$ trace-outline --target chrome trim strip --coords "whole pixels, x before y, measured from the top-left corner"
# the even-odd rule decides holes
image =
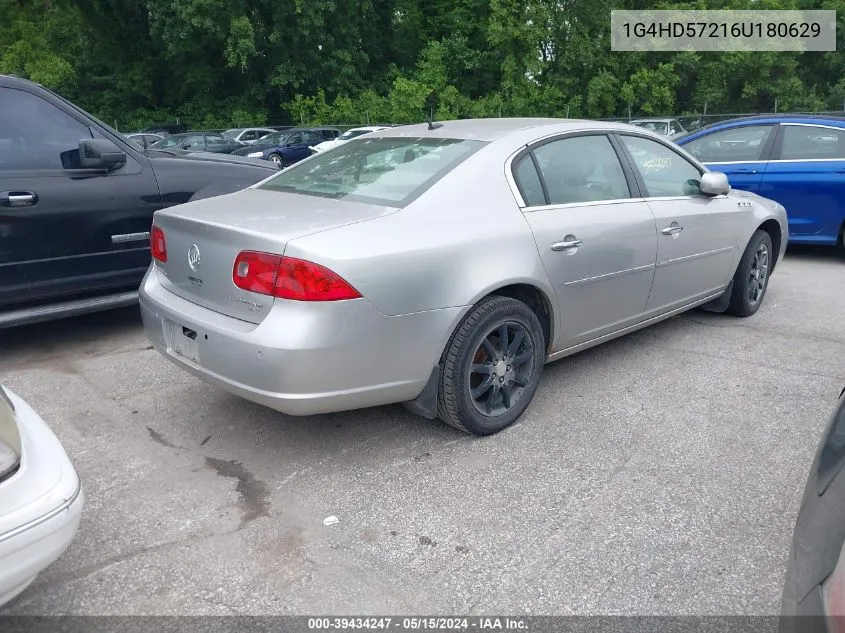
[[[573,287],[590,284],[596,282],[607,280],[612,278],[626,276],[634,273],[648,270],[652,270],[655,268],[655,264],[651,264],[645,265],[592,277],[563,283],[565,287]]]
[[[705,165],[721,165],[744,164],[764,164],[770,161],[758,160],[746,160],[742,161],[705,161]]]
[[[774,163],[805,163],[828,162],[845,162],[845,158],[840,158],[824,158],[802,159],[776,159],[767,162]]]
[[[611,205],[635,202],[646,202],[645,198],[623,198],[621,199],[612,199],[596,201],[590,201],[571,203],[543,205],[524,207],[522,211],[529,213],[541,211],[600,206]]]
[[[779,124],[782,126],[814,127],[816,127],[834,130],[845,132],[845,127],[832,126],[828,124],[814,123],[788,122]]]
[[[724,293],[726,287],[716,293],[665,313],[650,318],[618,330],[550,354],[547,358],[546,363],[555,361],[583,350],[643,328],[676,315],[713,300],[719,297]]]
[[[138,291],[131,291],[118,294],[84,299],[49,305],[18,309],[6,312],[0,312],[0,328],[15,326],[58,318],[69,317],[109,309],[129,306],[138,303]]]
[[[825,162],[845,161],[845,158],[819,158],[815,159],[773,159],[766,161],[730,161],[708,162],[705,164],[710,165],[718,165],[750,164],[758,165],[756,164],[779,163],[787,162],[792,163]]]
[[[735,250],[733,246],[729,247],[725,247],[701,253],[694,254],[662,261],[657,263],[657,268],[665,267],[673,264],[697,259],[715,255]]]
[[[111,241],[113,244],[129,242],[135,241],[148,240],[150,237],[150,232],[149,231],[145,232],[141,232],[122,234],[111,235]]]
[[[50,520],[65,511],[76,502],[81,492],[81,481],[79,481],[74,494],[60,506],[46,514],[28,523],[13,529],[0,535],[0,542],[10,539],[39,525]]]

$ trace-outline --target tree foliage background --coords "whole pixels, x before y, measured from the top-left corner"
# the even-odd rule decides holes
[[[840,110],[845,99],[845,53],[622,53],[610,51],[610,9],[681,8],[712,9],[838,9],[838,48],[845,46],[845,0],[702,0],[691,2],[632,0],[0,0],[0,71],[37,80],[122,130],[178,119],[200,128],[269,123],[314,123],[411,122],[423,119],[427,95],[438,92],[437,118],[504,116],[572,116],[603,117],[679,113],[771,111],[777,98],[778,110]]]

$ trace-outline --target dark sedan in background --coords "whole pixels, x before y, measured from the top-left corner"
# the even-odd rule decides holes
[[[150,149],[176,149],[191,152],[205,152],[229,154],[245,147],[252,147],[244,143],[227,137],[220,133],[213,132],[191,132],[172,135],[150,146]]]
[[[780,115],[750,117],[715,123],[675,141],[708,167],[726,174],[733,188],[747,190],[777,201],[786,208],[789,222],[789,242],[795,244],[811,244],[842,247],[845,227],[845,118],[786,114]]]
[[[306,158],[312,154],[310,148],[326,140],[317,129],[294,129],[268,135],[252,144],[232,152],[233,154],[262,159],[272,162],[283,168]]]
[[[794,532],[783,596],[783,616],[803,616],[802,618],[788,617],[783,620],[782,631],[800,633],[809,632],[842,633],[845,629],[845,556],[843,550],[845,543],[845,421],[845,390],[843,390],[821,439],[807,482]]]

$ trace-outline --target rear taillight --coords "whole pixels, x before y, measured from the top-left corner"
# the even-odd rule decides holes
[[[313,262],[270,254],[251,251],[244,251],[237,256],[233,269],[233,282],[239,289],[280,298],[302,301],[333,301],[360,298],[361,296],[352,286],[334,272]]]
[[[151,229],[150,244],[152,257],[156,260],[166,264],[167,261],[167,254],[165,234],[161,228],[155,225],[153,225]]]

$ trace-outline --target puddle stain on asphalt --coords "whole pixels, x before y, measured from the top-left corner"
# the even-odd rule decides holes
[[[242,513],[241,521],[238,529],[242,528],[248,523],[258,518],[270,516],[269,512],[270,506],[268,486],[263,482],[257,479],[239,462],[234,460],[224,460],[206,457],[205,461],[207,466],[214,470],[219,476],[237,479],[236,491],[239,495],[238,506]]]

